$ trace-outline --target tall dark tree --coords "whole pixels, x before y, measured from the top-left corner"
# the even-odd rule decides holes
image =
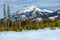
[[[7,9],[7,14],[9,18],[10,16],[10,8],[8,4]]]
[[[3,8],[4,12],[4,19],[5,19],[7,15],[6,14],[6,5],[4,3],[3,7],[4,6]]]
[[[3,7],[4,17],[3,23],[4,21],[4,29],[7,25],[6,16],[7,18],[6,11],[6,5],[4,3]]]
[[[7,24],[8,22],[7,26],[10,27],[11,26],[10,15],[10,9],[8,4],[7,9],[7,18],[8,16]]]

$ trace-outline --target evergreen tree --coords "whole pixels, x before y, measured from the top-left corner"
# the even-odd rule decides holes
[[[4,15],[4,21],[3,19],[4,22],[3,24],[4,26],[5,29],[7,25],[6,16],[7,18],[6,11],[6,5],[4,3],[3,7]]]
[[[10,27],[11,25],[10,17],[10,13],[9,4],[7,7],[7,15],[8,19],[7,22],[7,26]]]
[[[4,3],[3,7],[4,5],[3,11],[4,9],[4,19],[5,19],[7,15],[6,14],[6,8],[5,7],[6,5]]]
[[[7,14],[9,18],[10,16],[10,8],[8,4],[7,9]]]

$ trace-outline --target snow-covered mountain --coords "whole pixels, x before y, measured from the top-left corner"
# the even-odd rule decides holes
[[[18,11],[11,15],[11,20],[17,20],[24,19],[22,20],[28,19],[26,20],[30,19],[40,20],[40,21],[44,19],[44,20],[47,19],[54,20],[56,17],[57,19],[60,18],[60,10],[54,12],[46,9],[41,9],[35,6],[30,6],[32,7],[28,7],[20,11]],[[39,18],[40,18],[41,19],[39,19]]]
[[[28,7],[23,10],[15,12],[16,13],[12,14],[11,19],[14,20],[27,19],[31,19],[41,17],[39,18],[43,18],[50,17],[53,13],[54,12],[49,10],[43,9],[43,10],[35,6],[30,6],[32,7]]]

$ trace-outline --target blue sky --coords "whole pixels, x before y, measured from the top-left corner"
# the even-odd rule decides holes
[[[21,10],[25,8],[33,5],[38,7],[42,9],[46,9],[50,10],[55,11],[59,9],[60,9],[60,0],[0,0],[0,18],[3,18],[3,4],[6,4],[6,7],[9,3],[10,7],[11,14],[17,11],[17,10]]]

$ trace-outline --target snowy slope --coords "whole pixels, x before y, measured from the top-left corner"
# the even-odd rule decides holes
[[[44,28],[46,29],[33,30],[28,31],[28,30],[20,32],[13,32],[15,31],[7,32],[0,32],[0,40],[60,40],[60,29],[52,30],[48,28]]]

